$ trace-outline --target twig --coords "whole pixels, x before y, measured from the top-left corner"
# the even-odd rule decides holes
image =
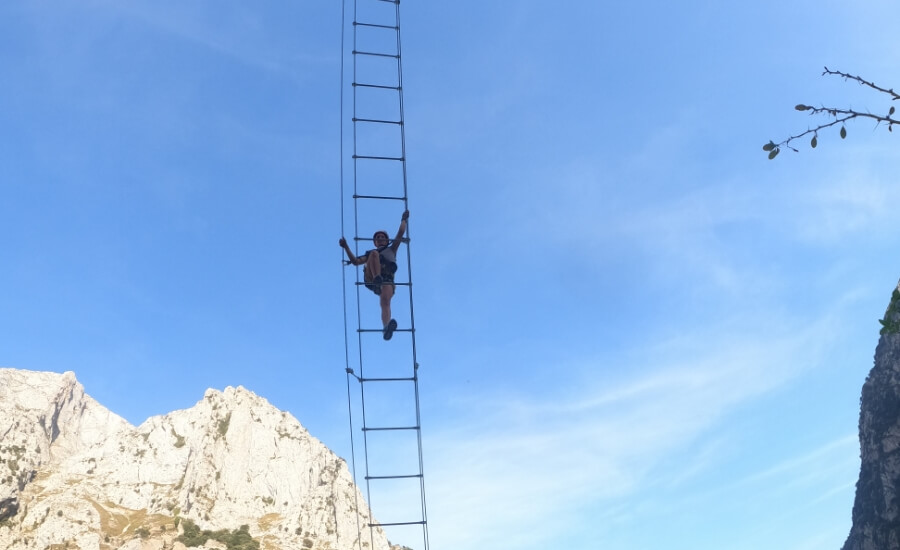
[[[900,96],[891,89],[885,89],[878,86],[871,82],[860,77],[839,71],[832,71],[825,66],[822,75],[833,75],[840,76],[846,79],[854,80],[863,85],[871,88],[882,93],[888,94],[892,96],[892,100],[896,100],[900,99]]]
[[[893,124],[900,124],[900,119],[893,118],[895,107],[891,106],[887,115],[877,115],[872,113],[858,111],[851,109],[842,109],[831,107],[815,107],[803,104],[797,104],[794,108],[799,111],[808,111],[810,115],[821,115],[833,117],[832,121],[821,124],[797,135],[793,135],[778,143],[771,140],[763,146],[763,150],[769,153],[768,158],[773,160],[780,151],[781,147],[787,147],[795,152],[799,150],[790,144],[795,140],[813,133],[810,145],[814,149],[817,145],[817,134],[821,130],[841,123],[840,138],[846,138],[846,121],[857,118],[867,118],[875,120],[877,124],[886,123],[888,127],[888,131],[892,131]],[[894,100],[900,99],[900,96],[891,89],[884,89],[858,76],[838,71],[833,71],[825,67],[823,75],[839,76],[847,80],[853,80],[876,91],[889,95]]]

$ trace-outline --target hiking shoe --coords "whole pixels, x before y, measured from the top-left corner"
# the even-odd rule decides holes
[[[397,323],[395,319],[391,319],[388,323],[383,330],[383,337],[386,342],[391,339],[394,331],[397,327]]]

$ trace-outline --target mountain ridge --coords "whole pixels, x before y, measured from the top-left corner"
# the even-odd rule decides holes
[[[299,421],[243,387],[228,387],[223,391],[209,389],[193,407],[149,418],[135,427],[88,396],[72,371],[61,374],[0,368],[0,546],[11,550],[69,548],[108,550],[156,550],[183,547],[185,525],[209,531],[238,531],[242,525],[261,549],[300,548],[311,550],[333,550],[361,545],[372,550],[388,550],[390,545],[380,528],[368,534],[369,511],[347,468],[346,462],[309,434]],[[207,548],[221,543],[207,542]]]

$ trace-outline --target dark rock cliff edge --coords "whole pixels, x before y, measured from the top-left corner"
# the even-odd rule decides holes
[[[882,322],[881,335],[876,349],[874,364],[862,388],[859,428],[861,467],[852,514],[852,528],[841,550],[900,550],[900,290],[895,289]]]

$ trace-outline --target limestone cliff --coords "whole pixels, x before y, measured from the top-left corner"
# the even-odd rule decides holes
[[[900,550],[900,287],[894,291],[882,323],[881,336],[875,352],[875,362],[862,388],[859,428],[861,467],[852,514],[852,528],[842,550]]]
[[[363,526],[362,541],[358,541],[359,526],[369,523],[369,512],[343,461],[308,433],[292,415],[279,411],[262,398],[240,387],[208,392],[193,408],[151,418],[136,428],[100,405],[86,394],[72,373],[58,374],[0,368],[0,549],[160,550],[184,548],[185,544],[201,545],[201,531],[218,532],[218,540],[209,538],[205,548],[239,548],[330,550],[361,547],[370,550],[388,550],[390,546],[380,530],[372,538]],[[223,540],[228,538],[247,542],[243,546]]]

